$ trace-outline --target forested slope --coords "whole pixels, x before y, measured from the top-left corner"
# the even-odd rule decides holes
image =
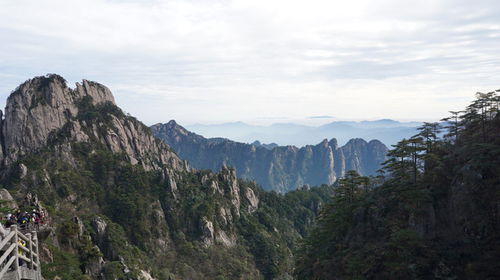
[[[28,80],[12,92],[7,101],[5,117],[0,123],[1,165],[0,184],[12,194],[13,199],[3,190],[0,212],[41,208],[47,213],[46,223],[38,233],[41,243],[41,253],[44,279],[289,279],[293,268],[293,251],[296,241],[307,232],[321,206],[333,190],[328,186],[292,192],[286,195],[264,192],[254,183],[238,180],[234,169],[224,168],[218,173],[201,170],[194,170],[165,144],[151,134],[149,128],[117,107],[110,91],[105,86],[85,80],[74,88],[69,88],[63,78],[57,75],[49,75]]]
[[[497,91],[485,94],[478,93],[476,100],[462,112],[455,112],[442,123],[426,123],[420,129],[420,133],[411,138],[399,142],[389,153],[390,158],[384,165],[385,174],[371,181],[354,173],[339,181],[333,200],[321,212],[317,226],[304,242],[297,262],[296,275],[298,279],[500,279],[500,130],[499,97]],[[442,129],[445,135],[440,139]]]

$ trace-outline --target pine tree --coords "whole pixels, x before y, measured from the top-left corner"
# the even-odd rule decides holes
[[[365,192],[368,190],[370,181],[368,177],[360,176],[357,171],[351,170],[346,173],[344,178],[339,179],[335,193],[339,197],[343,198],[349,203],[353,203],[356,198],[363,192]]]
[[[445,134],[445,139],[456,141],[459,133],[460,128],[461,130],[460,119],[460,115],[464,112],[462,111],[450,111],[448,112],[452,115],[449,117],[447,117],[440,120],[446,124],[444,128],[448,130],[448,134]]]
[[[426,149],[423,144],[423,138],[417,135],[409,139],[405,139],[392,146],[395,148],[391,150],[387,154],[389,158],[386,162],[383,163],[383,169],[387,171],[391,174],[392,180],[401,181],[411,181],[415,184],[423,165],[421,160],[423,156],[422,152]]]

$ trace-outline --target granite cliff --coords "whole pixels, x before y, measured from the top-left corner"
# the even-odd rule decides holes
[[[163,124],[158,124],[151,126],[153,134],[164,141],[175,150],[178,155],[189,161],[194,168],[218,170],[223,166],[229,166],[234,167],[239,175],[243,178],[255,181],[267,190],[274,190],[280,192],[285,192],[296,189],[306,184],[311,185],[332,184],[338,178],[343,176],[348,170],[355,170],[364,175],[374,175],[386,159],[387,147],[379,141],[373,140],[368,143],[362,139],[353,139],[340,148],[335,139],[325,140],[318,144],[298,148],[294,146],[263,146],[259,143],[248,144],[237,142],[222,138],[212,138],[208,139],[187,130],[173,121]]]
[[[121,110],[116,107],[113,96],[108,88],[100,84],[85,80],[81,84],[77,83],[75,89],[69,88],[62,77],[54,75],[44,77],[38,77],[27,81],[14,90],[7,100],[5,116],[0,125],[2,132],[1,143],[2,150],[1,159],[3,165],[7,165],[30,153],[35,152],[48,145],[57,143],[57,137],[65,137],[65,140],[80,142],[89,142],[91,138],[96,140],[104,145],[114,152],[124,152],[128,160],[133,164],[139,163],[147,170],[156,170],[167,164],[177,170],[187,169],[186,163],[181,160],[164,144],[153,137],[146,126],[131,117],[125,116]],[[67,143],[60,143],[59,150],[63,155],[69,155],[70,149]]]
[[[273,279],[290,277],[293,261],[292,251],[296,240],[305,234],[322,204],[329,196],[331,188],[326,187],[294,192],[285,196],[264,192],[253,183],[238,179],[234,169],[224,167],[217,173],[193,170],[169,146],[153,136],[149,128],[117,107],[109,89],[97,83],[85,80],[71,89],[62,77],[53,74],[28,80],[15,89],[8,98],[4,118],[0,121],[1,130],[0,180],[1,190],[0,212],[37,207],[45,209],[48,215],[47,223],[39,233],[44,279]]]

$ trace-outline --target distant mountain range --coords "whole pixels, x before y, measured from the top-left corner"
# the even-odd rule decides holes
[[[278,123],[268,126],[264,126],[252,125],[241,122],[226,123],[218,124],[198,124],[184,126],[189,130],[208,138],[217,137],[222,137],[246,143],[251,143],[257,140],[263,143],[277,143],[280,145],[292,145],[300,147],[313,143],[318,143],[324,139],[335,137],[341,145],[347,143],[350,139],[359,138],[370,140],[375,139],[379,140],[388,146],[396,143],[402,139],[410,137],[416,133],[416,127],[420,126],[421,122],[400,122],[388,119],[382,119],[373,121],[336,121],[320,126],[311,126],[292,123]]]
[[[343,176],[347,170],[355,170],[364,175],[373,175],[380,168],[380,164],[386,160],[387,147],[377,139],[367,142],[362,139],[351,139],[344,146],[339,147],[336,139],[325,139],[316,145],[309,145],[299,148],[292,146],[279,146],[275,144],[262,144],[257,141],[251,144],[237,142],[222,138],[207,138],[191,132],[179,125],[174,120],[164,124],[158,124],[151,126],[153,134],[168,144],[180,157],[189,161],[191,166],[200,169],[210,169],[216,171],[227,165],[235,168],[237,174],[243,178],[254,180],[265,189],[285,192],[296,189],[306,184],[312,185],[331,184],[339,177]],[[236,124],[235,129],[242,129],[245,125]]]

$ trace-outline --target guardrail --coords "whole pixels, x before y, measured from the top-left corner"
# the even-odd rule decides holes
[[[11,225],[9,234],[0,241],[0,280],[9,279],[25,279],[42,280],[39,256],[39,248],[37,235],[36,231],[24,234],[18,229],[17,225]]]

